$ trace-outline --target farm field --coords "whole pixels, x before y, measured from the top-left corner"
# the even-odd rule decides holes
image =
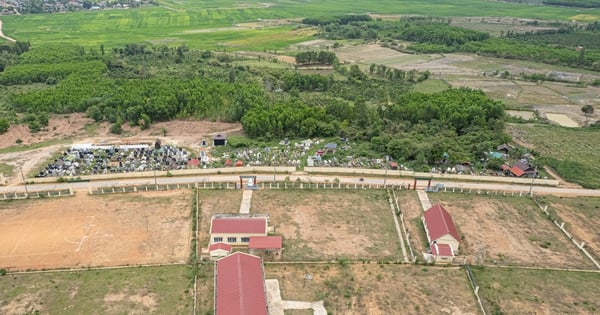
[[[7,315],[20,314],[124,314],[191,314],[193,307],[193,279],[192,270],[187,266],[161,266],[159,267],[142,267],[105,270],[87,270],[68,272],[26,274],[12,274],[4,276],[0,282],[0,295],[3,299],[0,303],[0,313]]]
[[[441,203],[453,217],[461,238],[459,254],[469,256],[474,264],[494,264],[561,268],[588,268],[593,267],[592,263],[548,219],[543,216],[541,210],[527,197],[513,197],[489,196],[474,194],[444,193],[428,194],[432,204]]]
[[[587,188],[600,188],[600,167],[597,162],[600,160],[600,130],[587,128],[581,129],[566,128],[557,126],[545,125],[513,124],[508,127],[508,132],[512,135],[513,139],[516,143],[537,151],[543,156],[547,157],[545,162],[555,170],[565,179],[579,184]]]
[[[574,236],[576,240],[585,242],[587,250],[598,259],[600,259],[600,198],[594,198],[578,197],[576,198],[558,197],[546,195],[544,196],[538,196],[538,201],[549,206],[548,211],[564,222],[567,230]]]
[[[463,269],[453,267],[443,268],[389,264],[348,264],[340,262],[327,264],[297,264],[291,265],[265,264],[266,279],[278,279],[283,300],[313,301],[324,300],[324,304],[328,311],[336,314],[478,314],[478,307]],[[312,274],[312,280],[304,280],[304,274]],[[432,299],[437,302],[431,304]]]
[[[66,41],[75,44],[94,47],[104,43],[109,47],[116,44],[147,41],[155,43],[176,44],[185,43],[188,47],[205,49],[227,44],[231,40],[254,37],[260,44],[250,43],[248,47],[260,50],[282,47],[282,43],[272,42],[267,43],[268,37],[275,36],[280,41],[289,43],[302,41],[305,35],[293,35],[288,27],[277,27],[266,31],[267,35],[258,30],[244,31],[240,28],[227,31],[218,31],[243,22],[353,13],[382,12],[389,14],[409,14],[443,16],[480,16],[482,12],[493,12],[497,16],[504,16],[568,20],[577,19],[578,12],[577,8],[566,8],[543,6],[533,6],[482,0],[471,1],[461,0],[441,5],[436,2],[408,1],[401,4],[390,0],[373,2],[365,1],[332,0],[313,2],[293,2],[277,0],[266,4],[258,1],[247,1],[243,3],[235,1],[225,1],[211,2],[185,0],[187,1],[161,1],[159,7],[148,7],[126,10],[110,9],[97,11],[57,14],[16,15],[3,17],[5,34],[18,40],[28,40],[35,44],[60,43]],[[600,17],[600,9],[588,9],[586,13],[586,19]],[[218,33],[189,31],[215,29]]]
[[[285,248],[282,259],[288,261],[315,260],[324,260],[337,258],[375,260],[401,260],[399,240],[395,229],[386,191],[346,191],[342,190],[316,191],[272,190],[274,191],[256,191],[252,200],[251,212],[269,214],[271,226],[275,227],[275,233],[283,236],[283,247]]]
[[[600,273],[554,271],[548,270],[529,270],[521,269],[473,267],[473,273],[480,290],[484,305],[488,312],[494,314],[597,314],[600,309],[600,301],[597,297],[597,285],[600,281]]]
[[[20,200],[0,203],[0,268],[11,270],[67,268],[82,268],[94,266],[113,266],[135,264],[180,263],[187,261],[189,255],[191,230],[190,221],[191,195],[188,190],[104,196],[91,196],[84,193],[57,199]]]

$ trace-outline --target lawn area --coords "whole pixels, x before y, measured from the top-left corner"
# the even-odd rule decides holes
[[[476,264],[490,264],[564,268],[593,268],[593,265],[561,231],[548,219],[534,202],[529,197],[492,196],[464,193],[433,193],[428,195],[433,204],[440,203],[451,215],[457,227],[461,240],[459,251],[460,256],[466,255]]]
[[[370,314],[478,314],[477,304],[468,283],[464,270],[455,267],[441,268],[392,264],[347,264],[343,262],[324,264],[296,264],[292,265],[272,264],[265,264],[266,279],[278,279],[283,300],[315,301],[322,300],[329,314],[345,314],[349,315]],[[312,274],[312,280],[304,280],[304,274]]]
[[[540,154],[543,162],[547,164],[559,173],[565,180],[577,183],[586,188],[600,188],[600,149],[600,129],[582,128],[568,128],[551,125],[533,125],[517,124],[512,126],[514,130],[513,137],[520,142],[531,145]]]
[[[251,212],[270,214],[270,225],[274,227],[276,234],[283,236],[283,260],[290,261],[313,260],[326,260],[339,258],[350,259],[383,260],[401,260],[400,246],[386,192],[382,190],[361,191],[357,190],[340,190],[308,191],[304,190],[264,191],[255,191],[253,196]]]
[[[473,272],[486,308],[490,314],[597,314],[600,308],[597,289],[600,278],[600,273],[567,272],[565,271],[531,270],[504,268],[495,268],[473,267]]]
[[[88,270],[72,272],[63,272],[28,274],[11,274],[1,277],[0,286],[0,313],[5,314],[116,314],[191,314],[193,306],[193,280],[192,269],[186,266],[163,266],[159,267],[145,267],[104,270]]]
[[[400,3],[391,0],[377,1],[324,0],[326,1],[295,2],[276,0],[266,4],[255,0],[242,3],[233,0],[212,2],[184,0],[180,1],[161,1],[161,6],[124,10],[111,9],[71,13],[10,15],[3,17],[5,34],[19,40],[30,40],[33,45],[64,42],[93,47],[103,44],[107,47],[134,42],[161,42],[169,44],[185,44],[190,47],[207,49],[241,36],[240,40],[248,40],[248,33],[235,29],[210,35],[206,32],[182,35],[186,31],[227,28],[242,22],[354,13],[374,13],[449,16],[481,16],[483,12],[492,12],[496,16],[503,16],[567,20],[574,19],[579,14],[577,9],[545,6],[534,6],[496,1],[472,0],[460,0],[452,2],[430,1],[425,2],[413,0]],[[267,33],[284,33],[280,35],[254,33],[249,37],[256,37],[258,45],[253,42],[247,43],[240,48],[249,49],[273,48],[301,41],[302,36],[294,37],[287,28],[276,28]],[[585,18],[600,16],[600,9],[588,9]]]

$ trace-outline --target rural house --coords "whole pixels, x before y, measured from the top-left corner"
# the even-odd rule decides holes
[[[250,237],[249,246],[249,250],[250,254],[256,255],[264,258],[266,256],[271,255],[273,259],[278,260],[281,258],[282,246],[282,236],[254,236]]]
[[[260,257],[240,252],[236,252],[226,257],[217,260],[215,264],[214,314],[219,315],[240,315],[244,314],[261,315],[268,315],[263,264]]]
[[[456,227],[448,211],[439,204],[436,204],[424,212],[422,218],[429,246],[445,244],[451,247],[453,254],[458,252],[460,240]]]
[[[523,162],[524,161],[520,161],[516,163],[510,168],[511,175],[512,174],[517,177],[531,177],[535,176],[536,170],[531,164]]]
[[[248,245],[252,236],[267,236],[268,220],[268,215],[258,215],[254,214],[250,216],[246,215],[216,214],[211,218],[210,233],[210,244],[221,242],[227,243],[234,246],[241,246]]]
[[[432,261],[435,263],[451,263],[454,257],[455,256],[451,246],[447,244],[440,244],[436,243],[432,245],[431,244],[431,249]]]

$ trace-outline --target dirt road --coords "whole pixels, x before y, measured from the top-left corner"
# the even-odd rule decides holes
[[[5,39],[11,42],[16,42],[16,40],[12,38],[5,35],[4,34],[2,30],[2,22],[0,19],[0,37]]]

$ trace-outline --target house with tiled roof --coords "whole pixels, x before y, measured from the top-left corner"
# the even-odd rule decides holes
[[[422,218],[429,246],[431,247],[435,244],[447,244],[452,248],[453,254],[458,253],[460,241],[460,238],[458,232],[451,216],[447,210],[439,204],[436,204],[424,212]]]
[[[261,258],[256,256],[240,252],[237,252],[216,261],[214,275],[215,279],[214,300],[214,314],[219,315],[267,315],[268,311],[266,295],[263,264]]]
[[[519,161],[513,165],[510,169],[510,171],[513,176],[520,177],[530,177],[535,176],[536,171],[535,167],[530,164],[526,163],[522,161]]]
[[[268,216],[255,214],[251,215],[243,215],[217,214],[211,218],[210,235],[210,244],[214,243],[223,242],[235,246],[247,246],[250,241],[250,237],[257,236],[267,236],[268,230]]]

